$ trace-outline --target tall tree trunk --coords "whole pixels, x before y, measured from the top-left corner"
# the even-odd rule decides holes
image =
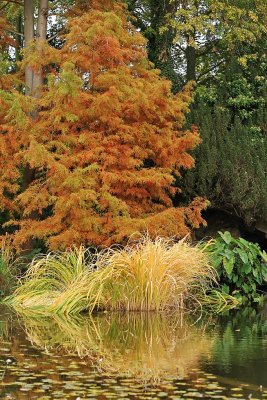
[[[42,41],[46,40],[47,30],[47,16],[48,4],[48,0],[39,0],[38,15],[37,27],[36,32],[36,45],[38,50],[41,50],[40,46]],[[33,76],[33,96],[38,98],[40,93],[40,89],[43,84],[43,80],[42,71],[34,71]]]
[[[149,60],[153,62],[156,68],[160,69],[162,74],[174,83],[173,89],[177,93],[177,75],[175,71],[171,51],[173,43],[173,39],[175,38],[175,31],[170,25],[168,30],[163,33],[160,32],[162,27],[166,24],[166,19],[167,15],[176,13],[177,1],[171,0],[149,0],[148,4],[150,11],[150,28],[149,32],[146,36],[148,40],[148,44],[147,47]]]
[[[41,87],[43,84],[43,80],[42,71],[33,71],[29,64],[25,69],[25,76],[26,90],[25,94],[38,98],[40,93]],[[38,15],[36,34],[36,43],[37,49],[41,50],[41,41],[46,40],[47,28],[47,18],[48,0],[39,0]],[[25,48],[26,48],[29,42],[34,39],[34,9],[33,0],[24,0],[24,26]],[[26,190],[35,178],[35,170],[28,164],[26,164],[23,172],[22,191]],[[36,245],[35,239],[29,239],[24,245],[24,254],[30,253]],[[28,217],[33,220],[38,219],[38,212],[33,210]],[[32,119],[36,119],[38,115],[38,110],[34,110],[31,114]]]
[[[33,0],[24,0],[24,32],[25,48],[28,46],[29,42],[33,40],[34,38],[34,7]],[[33,72],[30,67],[31,66],[26,66],[25,71],[26,96],[32,93],[33,87]]]
[[[187,66],[186,77],[187,81],[193,80],[196,81],[196,50],[194,47],[190,46],[189,45],[186,49],[185,53],[186,55],[186,68]]]

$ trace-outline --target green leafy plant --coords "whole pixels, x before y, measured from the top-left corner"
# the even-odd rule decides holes
[[[219,236],[211,245],[206,248],[206,251],[210,253],[213,265],[216,269],[218,273],[222,287],[222,291],[227,294],[230,294],[236,298],[242,303],[255,302],[262,304],[263,300],[263,295],[260,295],[257,291],[257,287],[263,284],[263,281],[267,279],[267,253],[261,250],[259,245],[249,242],[242,238],[236,239],[231,236],[230,232],[226,231],[223,233],[219,231],[220,238]]]

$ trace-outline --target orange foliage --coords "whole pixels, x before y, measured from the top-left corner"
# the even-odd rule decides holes
[[[70,19],[62,50],[50,49],[46,43],[39,51],[33,46],[25,56],[24,65],[28,63],[34,68],[42,68],[47,75],[47,84],[43,88],[38,100],[14,91],[1,98],[1,140],[0,145],[2,173],[0,179],[0,200],[4,207],[20,215],[15,223],[19,228],[14,237],[15,245],[21,245],[30,237],[44,239],[50,249],[64,248],[73,243],[83,243],[99,245],[121,242],[134,231],[147,229],[152,233],[185,236],[189,230],[188,225],[197,226],[202,220],[200,212],[206,204],[198,199],[186,208],[173,208],[170,196],[176,191],[172,184],[181,167],[190,168],[194,162],[186,150],[193,149],[200,141],[196,129],[183,131],[184,115],[191,100],[191,90],[188,85],[181,94],[171,95],[170,82],[159,76],[159,71],[153,69],[147,59],[145,40],[128,21],[124,5],[119,2],[94,0],[90,2],[91,8],[79,13],[77,8]],[[21,169],[27,162],[35,171],[35,177],[25,191],[21,190],[20,179]],[[32,109],[38,110],[37,118],[31,118]],[[33,212],[38,212],[39,218],[31,218]]]

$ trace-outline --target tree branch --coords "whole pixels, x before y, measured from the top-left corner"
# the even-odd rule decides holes
[[[11,29],[7,29],[9,28],[5,29],[9,32],[13,33],[20,36],[24,38],[24,34],[21,33],[13,30]]]
[[[215,65],[209,68],[200,74],[198,75],[197,80],[198,80],[203,76],[207,74],[218,67],[220,67],[218,66],[225,62],[224,58],[223,60],[222,60]]]
[[[197,52],[197,57],[203,56],[207,54],[214,46],[219,43],[220,39],[215,39],[215,40],[200,47],[199,48]]]
[[[63,33],[65,30],[65,28],[64,28],[56,34],[45,40],[48,42],[48,43],[54,39],[59,35]]]
[[[180,45],[177,43],[176,44],[175,42],[174,47],[177,47],[181,52],[185,54],[186,50],[187,49],[185,49]]]
[[[12,3],[17,4],[21,6],[25,6],[24,5],[22,2],[15,0],[0,0],[0,2],[6,1],[8,3]]]
[[[0,11],[4,9],[8,4],[8,3],[4,4],[0,9]]]

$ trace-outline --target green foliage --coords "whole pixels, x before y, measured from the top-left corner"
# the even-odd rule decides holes
[[[175,30],[169,25],[164,31],[162,31],[167,21],[165,16],[172,14],[175,10],[176,4],[171,0],[126,0],[129,10],[134,17],[133,24],[140,30],[147,40],[147,47],[148,57],[155,67],[161,70],[161,74],[172,82],[172,91],[176,94],[183,85],[183,79],[175,70],[175,66],[177,62],[176,58],[173,57],[173,41],[175,37]]]
[[[212,207],[227,211],[242,218],[249,225],[258,220],[264,219],[267,214],[267,176],[266,95],[266,83],[264,79],[267,67],[265,54],[260,55],[261,43],[256,46],[247,47],[247,63],[245,67],[241,66],[234,58],[224,74],[216,77],[217,85],[209,88],[202,86],[198,87],[195,102],[192,107],[191,113],[188,117],[188,125],[194,124],[199,127],[202,143],[193,154],[196,161],[194,170],[183,173],[183,180],[179,184],[187,202],[196,195],[207,197],[210,201]]]
[[[267,279],[267,253],[261,250],[258,244],[251,243],[242,238],[234,239],[227,230],[223,233],[219,231],[219,236],[211,246],[207,247],[207,251],[211,256],[212,262],[218,273],[223,292],[231,295],[243,303],[256,302],[262,304],[264,297],[257,292],[257,286],[263,284],[263,279]]]
[[[266,6],[261,1],[247,0],[232,0],[228,1],[222,0],[192,0],[180,2],[169,0],[126,0],[130,10],[136,19],[136,25],[148,40],[148,52],[149,58],[173,83],[173,91],[187,80],[193,79],[200,83],[212,82],[219,71],[224,72],[227,64],[233,59],[233,49],[242,49],[245,45],[254,43],[266,34]],[[240,63],[246,64],[247,58],[245,54],[239,54]]]

